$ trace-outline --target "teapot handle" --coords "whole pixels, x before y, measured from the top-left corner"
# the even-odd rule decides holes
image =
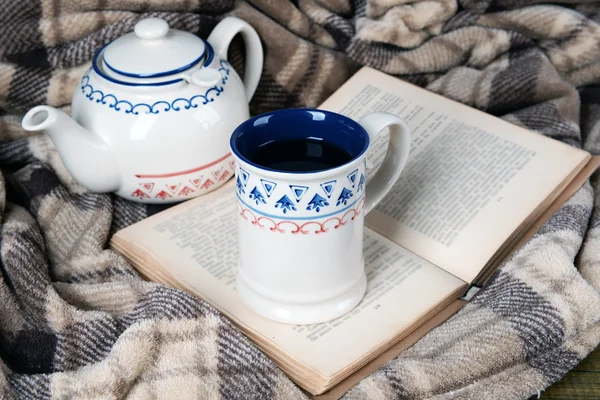
[[[227,56],[228,48],[233,38],[240,32],[245,42],[246,60],[244,78],[247,100],[250,101],[254,94],[259,82],[262,73],[263,63],[263,48],[259,36],[252,26],[240,19],[235,17],[225,17],[213,30],[207,40],[213,47],[217,55],[221,58],[226,60]]]

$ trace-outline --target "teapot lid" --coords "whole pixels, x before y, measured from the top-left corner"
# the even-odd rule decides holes
[[[118,38],[106,46],[103,59],[107,68],[120,75],[138,78],[151,78],[174,74],[189,68],[203,59],[206,47],[202,39],[191,33],[175,29],[170,29],[168,24],[165,20],[158,18],[146,18],[137,23],[133,32],[128,33]]]

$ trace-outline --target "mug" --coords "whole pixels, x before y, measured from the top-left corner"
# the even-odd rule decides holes
[[[387,194],[398,178],[408,158],[410,149],[410,131],[403,119],[389,113],[377,112],[367,115],[358,122],[335,112],[308,108],[304,109],[286,109],[265,113],[246,120],[235,129],[230,139],[230,148],[235,161],[239,255],[236,285],[238,295],[250,309],[268,319],[291,324],[311,324],[335,319],[353,309],[363,297],[366,289],[363,252],[364,216]],[[367,185],[366,158],[371,140],[387,127],[390,134],[387,152],[383,162]],[[300,147],[311,153],[312,160],[330,162],[313,170],[283,163],[266,165],[265,158],[286,158],[288,153],[281,153],[282,148],[297,154]],[[335,166],[334,158],[319,158],[323,153],[344,155]]]

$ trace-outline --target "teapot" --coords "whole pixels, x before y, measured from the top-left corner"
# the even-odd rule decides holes
[[[60,110],[46,105],[37,106],[26,112],[21,125],[27,131],[43,131],[50,136],[67,170],[80,185],[93,192],[106,193],[112,192],[121,197],[143,203],[167,203],[180,201],[208,193],[223,185],[234,173],[234,162],[228,146],[230,135],[239,124],[249,118],[249,103],[258,85],[263,65],[263,50],[259,36],[249,24],[237,17],[227,17],[218,23],[206,40],[187,32],[171,28],[164,19],[147,17],[136,24],[134,30],[114,40],[98,50],[93,58],[91,66],[83,75],[72,97],[71,116]],[[227,52],[231,41],[240,32],[245,43],[246,58],[243,82],[227,60]]]

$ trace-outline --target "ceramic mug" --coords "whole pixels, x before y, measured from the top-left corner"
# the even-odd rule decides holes
[[[269,319],[292,324],[319,323],[339,317],[354,308],[361,301],[366,289],[363,252],[364,216],[386,195],[398,178],[408,158],[410,147],[410,130],[403,120],[391,114],[378,112],[369,114],[358,122],[337,113],[316,109],[285,109],[258,115],[240,124],[230,137],[230,146],[235,162],[238,226],[239,261],[237,276],[237,291],[242,300],[255,312]],[[255,156],[262,147],[280,141],[297,141],[308,140],[331,145],[348,153],[349,161],[323,169],[295,171],[258,164]],[[372,139],[389,126],[390,137],[386,157],[368,184],[366,174],[366,156]]]

